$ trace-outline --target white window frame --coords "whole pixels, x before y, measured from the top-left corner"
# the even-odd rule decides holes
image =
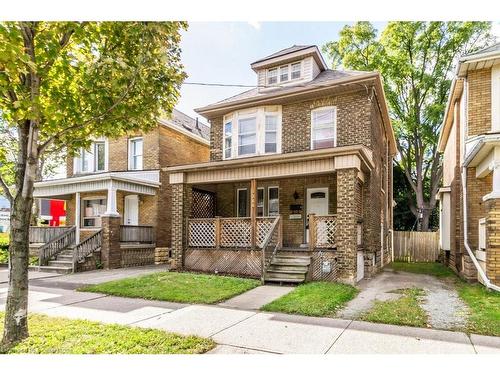
[[[290,73],[291,65],[289,64],[285,65],[283,65],[279,67],[279,82],[289,82],[290,80]],[[283,79],[284,73],[281,72],[284,70],[286,70],[286,79]]]
[[[131,170],[143,170],[144,168],[144,141],[143,137],[134,137],[128,139],[128,169]],[[142,143],[142,152],[140,156],[141,157],[141,164],[140,168],[134,168],[134,164],[133,162],[135,157],[139,156],[139,155],[132,154],[133,146],[132,148],[133,143],[139,141],[139,139]]]
[[[337,147],[337,107],[335,106],[326,106],[322,107],[319,107],[312,110],[311,109],[310,122],[310,148],[311,150],[315,150],[314,145],[314,137],[313,139],[314,131],[314,114],[317,112],[328,110],[333,110],[333,132],[334,136],[333,139],[334,143],[333,147]]]
[[[104,200],[104,204],[107,208],[107,197],[105,196],[92,196],[90,197],[86,197],[81,199],[81,211],[79,221],[80,219],[81,228],[90,229],[95,228],[99,228],[103,225],[90,226],[86,226],[84,225],[86,217],[87,218],[94,219],[98,219],[98,222],[101,223],[100,219],[101,215],[95,216],[85,216],[85,201],[100,200]]]
[[[278,193],[278,212],[272,217],[276,217],[279,216],[280,212],[279,205],[280,197],[279,186],[268,186],[267,189],[267,197],[265,197],[265,201],[267,201],[267,210],[266,212],[267,216],[271,216],[269,211],[270,203],[270,190],[272,189],[276,189]]]
[[[267,86],[273,86],[278,85],[282,83],[286,84],[292,82],[297,81],[303,78],[303,67],[302,60],[296,61],[286,64],[282,64],[278,66],[270,68],[266,70],[266,82]],[[292,78],[292,66],[297,65],[301,66],[300,67],[299,72],[299,77],[295,78]],[[285,68],[287,69],[287,80],[281,80],[281,75],[282,77],[281,70]],[[271,72],[276,72],[276,82],[270,83]]]
[[[105,138],[94,139],[88,151],[84,148],[80,149],[79,155],[74,158],[73,166],[74,174],[83,173],[93,173],[104,172],[108,170],[109,162],[109,141]],[[97,170],[97,143],[104,143],[104,169]],[[84,153],[90,154],[89,163],[89,169],[84,171],[83,166],[84,159],[83,157]]]
[[[281,154],[282,126],[282,110],[281,106],[263,106],[240,111],[233,112],[224,116],[222,128],[222,144],[221,148],[223,160],[237,159],[263,155]],[[243,119],[251,118],[256,117],[256,146],[255,153],[249,154],[239,155],[239,121]],[[276,116],[277,120],[276,129],[276,152],[265,152],[266,117],[267,116]],[[232,122],[231,147],[231,151],[229,155],[226,155],[226,150],[225,146],[226,142],[225,126],[228,122]]]
[[[256,200],[257,206],[257,217],[262,217],[266,216],[266,192],[264,187],[258,187],[257,190],[257,202]],[[262,215],[259,216],[258,210],[259,208],[259,192],[262,191]]]
[[[250,190],[247,188],[237,188],[236,191],[236,217],[248,217],[248,209],[249,211],[248,202],[249,194],[248,190]],[[246,207],[246,211],[247,211],[245,216],[240,216],[239,213],[239,208],[240,196],[239,192],[242,191],[246,191],[246,201],[245,203]]]
[[[94,142],[93,146],[94,150],[93,157],[94,155],[94,171],[97,172],[102,172],[107,170],[107,162],[106,164],[107,156],[107,149],[106,142],[102,140],[99,140]],[[97,145],[101,143],[104,147],[104,162],[103,169],[98,169],[98,154],[97,149],[98,151]]]
[[[237,144],[236,153],[237,157],[249,157],[254,156],[258,154],[259,144],[259,122],[258,115],[256,112],[255,114],[251,114],[239,116],[237,122],[237,139],[236,137]],[[240,155],[240,136],[246,136],[255,134],[255,151],[252,153],[248,153]],[[250,119],[255,119],[255,132],[239,133],[240,126],[240,121],[248,120]]]

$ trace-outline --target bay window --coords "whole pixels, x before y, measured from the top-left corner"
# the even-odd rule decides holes
[[[281,152],[281,106],[269,106],[250,109],[234,112],[224,117],[223,125],[222,154],[225,160],[233,158],[253,156],[277,153]]]
[[[143,138],[133,138],[129,140],[129,170],[143,170]]]
[[[313,110],[311,113],[311,149],[318,149],[334,147],[336,146],[336,111],[335,107],[324,107]]]

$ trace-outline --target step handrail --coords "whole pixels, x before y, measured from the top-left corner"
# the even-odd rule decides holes
[[[77,227],[73,226],[43,245],[39,247],[38,251],[39,255],[39,266],[46,266],[48,263],[48,261],[64,250],[66,248],[71,245],[75,243],[76,228]]]
[[[281,245],[282,239],[282,234],[281,217],[277,216],[273,222],[263,242],[262,249],[262,256],[261,267],[262,265],[261,280],[263,284],[265,280],[265,275],[270,265],[272,260],[276,254],[278,250]]]
[[[86,257],[94,252],[102,246],[102,238],[103,230],[101,229],[83,241],[78,244],[75,248],[73,252],[73,271],[74,273],[77,263],[82,262]]]

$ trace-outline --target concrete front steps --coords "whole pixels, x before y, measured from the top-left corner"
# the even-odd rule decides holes
[[[68,274],[73,272],[73,254],[74,246],[71,246],[66,249],[62,251],[56,256],[54,260],[50,260],[47,266],[39,266],[39,271],[45,272],[49,272],[61,274]]]
[[[299,283],[304,282],[311,262],[311,256],[295,255],[285,255],[287,254],[279,251],[272,260],[270,265],[265,275],[265,282],[277,283]]]

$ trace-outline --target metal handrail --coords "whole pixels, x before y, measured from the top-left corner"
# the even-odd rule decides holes
[[[76,229],[73,225],[66,231],[62,233],[39,248],[39,265],[42,266],[47,265],[49,260],[54,257],[69,246],[75,243]]]

